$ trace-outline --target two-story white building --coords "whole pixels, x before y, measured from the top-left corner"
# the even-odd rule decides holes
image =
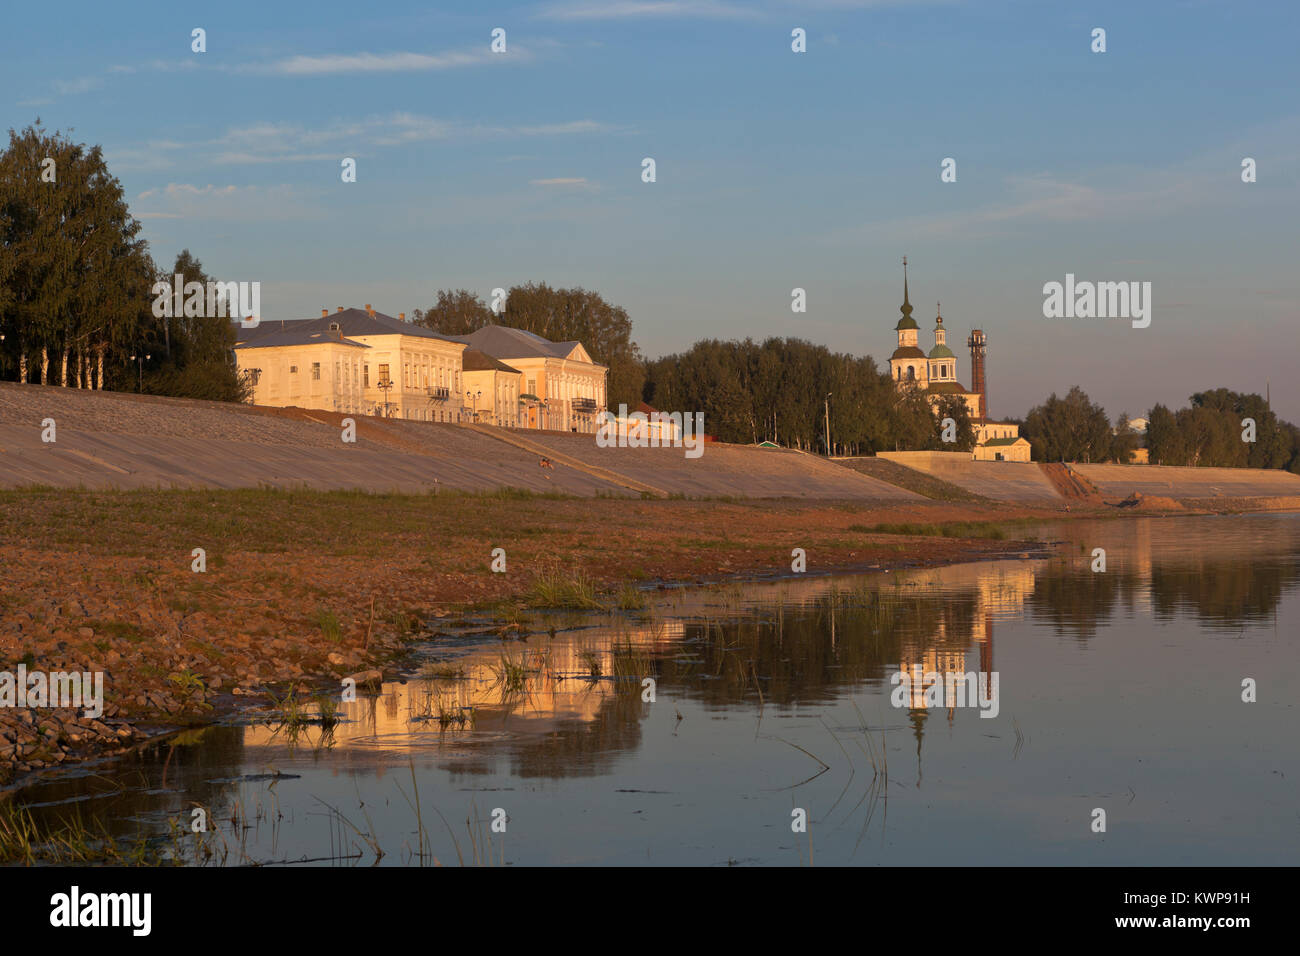
[[[579,341],[553,342],[528,331],[490,324],[458,339],[471,347],[504,363],[523,375],[519,427],[595,433],[597,428],[596,414],[606,408],[607,367],[595,363]]]
[[[238,370],[251,382],[253,404],[310,408],[417,420],[450,422],[467,420],[461,358],[466,347],[464,343],[376,311],[367,305],[365,310],[340,308],[333,314],[324,309],[319,319],[261,323],[252,329],[239,329],[235,353]]]

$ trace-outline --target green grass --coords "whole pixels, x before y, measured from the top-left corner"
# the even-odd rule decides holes
[[[529,596],[529,603],[536,607],[553,608],[597,609],[604,607],[597,597],[595,583],[582,570],[566,576],[554,564],[541,570],[534,580]]]
[[[618,592],[617,601],[617,607],[621,610],[627,611],[644,609],[648,603],[645,593],[639,588],[633,585],[625,583]]]
[[[133,843],[112,838],[101,822],[96,830],[82,821],[79,810],[51,825],[41,822],[28,810],[7,799],[0,801],[0,864],[36,865],[41,864],[72,865],[105,864],[135,866],[159,866],[170,862],[158,848],[142,837]]]
[[[316,614],[316,622],[321,631],[323,637],[329,642],[335,644],[340,643],[342,638],[340,621],[334,613],[328,609],[320,608]]]
[[[137,625],[119,621],[91,621],[87,624],[95,631],[96,635],[106,635],[111,638],[136,643],[143,641],[145,636]]]
[[[524,659],[513,659],[504,653],[500,656],[498,665],[492,668],[504,691],[508,694],[522,693],[526,689],[529,672]]]
[[[1005,540],[1006,534],[995,522],[946,522],[939,524],[885,523],[868,526],[860,524],[849,525],[848,530],[861,533],[984,539]]]

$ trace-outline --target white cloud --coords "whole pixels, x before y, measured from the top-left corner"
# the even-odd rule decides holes
[[[100,77],[83,77],[78,79],[67,81],[55,81],[53,85],[56,93],[63,95],[76,95],[92,91],[99,88],[104,84]]]
[[[200,62],[197,54],[192,54],[188,58],[172,60],[155,60],[144,63],[115,65],[109,68],[108,72],[118,74],[133,74],[139,72],[172,72],[194,70],[200,68]]]
[[[609,131],[610,128],[600,123],[590,120],[582,120],[558,124],[517,127],[513,130],[521,135],[531,136],[536,135],[565,135],[578,133],[599,132]]]
[[[443,70],[482,65],[494,59],[501,61],[512,58],[516,63],[522,53],[513,50],[506,56],[492,54],[485,44],[482,50],[453,51],[435,54],[400,52],[381,54],[366,53],[344,54],[329,54],[316,56],[298,55],[277,62],[265,68],[268,72],[300,76],[347,73],[399,72]]]
[[[575,0],[577,1],[551,4],[541,9],[537,15],[543,18],[557,20],[599,20],[665,18],[746,19],[760,16],[755,10],[718,0],[611,0]]]
[[[137,202],[148,201],[149,211],[133,214],[139,219],[191,219],[205,221],[251,221],[320,219],[321,215],[319,204],[314,204],[301,197],[295,187],[289,185],[249,186],[179,183],[169,183],[164,187],[144,190],[135,197]]]

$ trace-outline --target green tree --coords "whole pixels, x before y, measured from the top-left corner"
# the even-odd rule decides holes
[[[5,335],[3,371],[15,370],[19,381],[29,381],[34,365],[40,383],[103,387],[112,370],[105,361],[108,354],[122,361],[122,350],[130,348],[147,297],[152,267],[145,243],[136,237],[141,227],[129,214],[120,182],[109,173],[100,148],[78,144],[59,133],[46,133],[38,121],[20,132],[10,129],[8,146],[0,155],[0,331]]]
[[[438,290],[436,303],[427,310],[416,309],[412,314],[414,323],[444,335],[466,335],[493,322],[492,312],[479,296],[467,290]]]
[[[247,397],[249,386],[239,376],[232,357],[237,335],[228,307],[226,316],[211,314],[205,306],[202,316],[180,314],[162,318],[153,323],[142,322],[139,349],[155,356],[146,370],[143,390],[151,393],[220,401],[242,401]],[[157,275],[157,280],[172,286],[176,275],[182,276],[182,284],[198,283],[205,288],[212,279],[204,270],[202,264],[187,248],[177,256],[171,271]]]
[[[973,423],[966,400],[960,395],[949,394],[942,397],[935,408],[933,433],[929,447],[933,450],[968,452],[973,450],[976,438]],[[943,442],[943,420],[951,418],[955,424],[956,442]]]
[[[1090,462],[1106,460],[1110,452],[1112,436],[1108,418],[1101,407],[1094,404],[1079,386],[1074,386],[1064,398],[1060,398],[1054,393],[1041,405],[1031,409],[1026,417],[1023,435],[1030,441],[1034,458],[1041,461],[1065,461]]]
[[[1129,464],[1139,445],[1139,436],[1133,430],[1127,413],[1122,413],[1117,421],[1112,438],[1109,455],[1112,460],[1122,464]]]
[[[607,301],[597,293],[580,288],[554,289],[544,283],[529,283],[509,288],[500,324],[526,330],[553,341],[580,341],[594,361],[609,368],[607,405],[615,408],[622,402],[633,408],[642,400],[645,372],[639,349],[631,337],[632,323],[625,309]]]

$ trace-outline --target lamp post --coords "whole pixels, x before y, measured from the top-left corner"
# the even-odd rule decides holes
[[[470,391],[465,392],[467,401],[472,401],[473,406],[472,415],[472,421],[477,421],[477,402],[483,392],[480,390],[476,392]]]
[[[142,394],[142,371],[143,361],[152,359],[150,353],[143,356],[136,354],[129,357],[133,360],[136,361],[138,365],[139,377],[138,392]]]
[[[831,449],[829,429],[829,399],[833,393],[827,393],[825,400],[825,430],[827,457],[831,457]]]
[[[378,383],[378,387],[385,395],[383,406],[384,412],[383,418],[391,417],[389,398],[389,393],[393,387],[393,382],[391,378],[382,378]]]

